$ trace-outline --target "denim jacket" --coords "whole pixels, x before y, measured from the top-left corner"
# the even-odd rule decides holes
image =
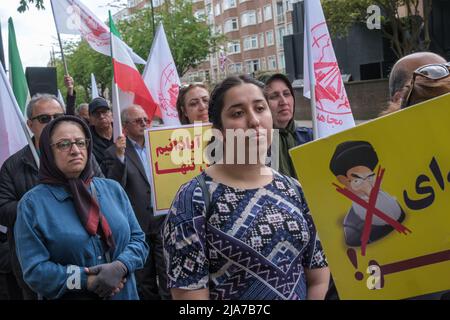
[[[14,229],[17,255],[22,269],[25,282],[38,294],[48,299],[56,299],[75,292],[88,295],[87,288],[87,276],[83,268],[106,263],[106,254],[102,241],[98,235],[90,236],[82,225],[76,212],[71,196],[64,187],[45,184],[39,184],[24,195],[19,203],[17,219]],[[113,299],[139,299],[134,274],[135,270],[142,268],[148,255],[148,247],[145,241],[145,236],[138,223],[126,194],[120,185],[112,180],[101,178],[94,178],[93,182],[95,187],[100,208],[110,226],[115,242],[115,248],[111,255],[111,261],[120,260],[128,269],[127,281],[124,287]]]

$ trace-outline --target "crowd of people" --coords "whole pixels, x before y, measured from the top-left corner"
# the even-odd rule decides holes
[[[229,77],[215,86],[211,93],[205,85],[197,83],[181,87],[176,105],[181,124],[191,124],[197,121],[212,123],[212,127],[222,132],[226,130],[253,129],[257,131],[279,129],[279,170],[275,171],[262,162],[250,163],[246,154],[244,163],[214,163],[198,176],[180,187],[167,216],[155,216],[151,199],[150,170],[144,135],[153,122],[139,105],[130,105],[121,112],[123,134],[114,142],[112,113],[108,101],[101,97],[75,107],[75,94],[72,77],[66,76],[65,81],[68,91],[65,110],[56,96],[38,93],[27,105],[27,124],[34,136],[33,142],[40,159],[39,167],[34,160],[30,146],[26,146],[4,162],[0,172],[0,224],[8,229],[6,238],[0,231],[1,252],[0,294],[9,299],[142,299],[146,300],[171,299],[263,299],[272,300],[337,299],[338,295],[331,276],[326,257],[288,150],[294,147],[313,140],[311,128],[298,126],[295,121],[295,94],[289,79],[284,74],[273,74],[264,84],[246,75]],[[424,52],[406,56],[394,65],[389,80],[390,102],[383,115],[450,92],[450,64],[436,54]],[[245,139],[246,150],[263,138],[256,135]],[[224,145],[224,157],[229,152],[237,156]],[[269,147],[272,138],[270,134],[265,137]]]

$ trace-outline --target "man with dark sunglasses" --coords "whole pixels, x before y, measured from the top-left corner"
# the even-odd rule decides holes
[[[446,60],[437,54],[430,52],[418,52],[416,53],[410,54],[400,59],[394,64],[389,77],[389,93],[390,99],[388,108],[380,114],[383,115],[399,110],[401,107],[403,98],[408,90],[414,71],[422,66],[430,64],[445,64]]]
[[[38,167],[33,157],[30,146],[27,145],[22,149],[8,158],[3,164],[0,171],[0,225],[7,226],[7,236],[13,273],[22,291],[22,295],[24,299],[29,300],[37,299],[37,296],[23,280],[21,268],[16,255],[13,231],[17,213],[17,206],[19,201],[25,193],[33,188],[38,182]],[[41,134],[46,125],[52,120],[64,114],[62,104],[56,96],[48,94],[36,94],[29,102],[27,106],[26,113],[28,119],[27,124],[33,134],[33,142],[36,149],[39,153],[39,143]],[[94,176],[104,177],[97,162],[93,159]]]

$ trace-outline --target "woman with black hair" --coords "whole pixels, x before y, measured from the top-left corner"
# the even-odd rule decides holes
[[[200,175],[180,188],[169,211],[163,231],[165,256],[167,262],[168,284],[174,299],[264,299],[271,300],[324,299],[328,286],[329,272],[324,254],[300,186],[297,181],[268,168],[263,160],[251,162],[250,150],[253,145],[263,149],[258,155],[264,155],[271,142],[272,116],[263,92],[263,84],[246,76],[228,77],[213,90],[209,106],[209,116],[215,129],[222,134],[215,139],[223,141],[223,159],[232,158],[224,163],[218,159]],[[244,142],[236,145],[236,139],[226,131],[233,133],[240,131],[245,131]],[[231,147],[233,156],[228,157]]]

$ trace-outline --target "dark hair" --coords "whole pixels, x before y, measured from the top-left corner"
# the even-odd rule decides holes
[[[185,107],[185,98],[186,96],[189,91],[195,88],[202,88],[208,91],[208,88],[203,84],[199,83],[195,83],[193,84],[189,84],[189,85],[185,87],[181,87],[179,91],[178,96],[176,103],[176,107],[181,124],[190,124],[190,122],[182,108]]]
[[[294,108],[295,106],[295,96],[293,88],[290,81],[289,80],[284,74],[278,73],[276,74],[274,74],[271,76],[266,80],[264,90],[264,94],[266,98],[267,101],[268,99],[268,94],[267,90],[271,83],[275,81],[282,81],[288,88],[294,100]]]
[[[218,129],[222,129],[221,113],[224,105],[224,99],[225,95],[228,91],[234,87],[244,84],[252,84],[260,88],[263,94],[264,85],[263,83],[247,75],[241,75],[239,76],[231,76],[225,79],[221,83],[217,84],[211,94],[209,105],[208,114],[209,112],[209,118],[212,123],[213,127]]]

